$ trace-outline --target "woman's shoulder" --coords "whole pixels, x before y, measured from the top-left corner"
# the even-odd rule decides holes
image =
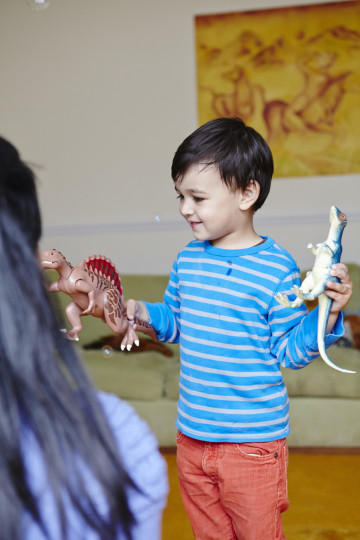
[[[116,395],[103,392],[98,392],[98,397],[116,441],[120,455],[125,467],[129,472],[135,483],[140,485],[146,491],[154,496],[167,493],[168,489],[167,482],[167,467],[166,462],[159,451],[157,439],[145,421],[141,419],[133,407],[127,402],[122,400]]]
[[[158,540],[161,536],[161,526],[162,512],[166,504],[168,490],[167,469],[166,462],[159,451],[157,441],[146,422],[140,418],[131,405],[117,396],[102,392],[97,392],[98,400],[115,439],[120,458],[126,471],[132,480],[136,487],[128,487],[127,497],[130,508],[136,519],[132,529],[132,539],[137,540],[148,538],[152,540]],[[54,502],[48,475],[44,465],[43,456],[37,440],[30,429],[25,428],[23,433],[24,457],[30,488],[37,500],[46,525],[50,531],[55,531],[52,538],[60,538],[58,516]],[[24,539],[46,539],[39,526],[28,512],[24,514]],[[80,526],[83,533],[81,538],[96,538],[83,522],[82,518],[75,514],[73,507],[69,504],[66,509],[69,514],[70,530],[78,531]],[[87,476],[88,487],[93,494],[96,504],[103,500],[97,483]],[[79,538],[74,534],[70,533],[68,538]]]
[[[145,421],[141,419],[133,407],[127,402],[123,400],[115,394],[100,391],[97,393],[99,401],[111,428],[121,447],[131,445],[139,439],[141,439],[145,436],[151,444],[157,446],[156,439]]]
[[[140,417],[132,406],[128,402],[124,401],[116,395],[99,391],[98,396],[99,400],[106,417],[116,439],[120,452],[123,453],[130,451],[141,441],[142,446],[151,449],[158,449],[157,439],[150,429],[147,423]]]

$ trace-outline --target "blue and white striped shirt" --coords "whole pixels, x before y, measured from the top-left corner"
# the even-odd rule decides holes
[[[292,286],[301,282],[298,268],[292,256],[269,237],[265,237],[264,242],[248,249],[229,250],[213,247],[209,242],[193,241],[180,252],[173,266],[163,303],[146,304],[152,323],[162,341],[180,342],[180,372],[177,426],[183,433],[196,439],[217,442],[235,442],[268,441],[286,437],[289,433],[289,399],[279,366],[301,369],[318,356],[317,343],[317,309],[308,314],[305,306],[295,309],[282,307],[274,298],[278,292],[290,295]],[[326,346],[330,345],[343,333],[341,315],[332,334],[326,337]]]

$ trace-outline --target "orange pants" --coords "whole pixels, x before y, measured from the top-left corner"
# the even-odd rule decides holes
[[[271,442],[251,443],[211,443],[190,438],[178,431],[177,442],[177,462],[180,487],[183,502],[197,540],[284,540],[281,515],[289,506],[287,495],[287,477],[288,451],[286,439]]]

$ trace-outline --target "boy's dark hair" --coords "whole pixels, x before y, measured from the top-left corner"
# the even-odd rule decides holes
[[[268,145],[261,135],[251,127],[246,126],[240,118],[219,118],[210,121],[198,128],[181,143],[176,152],[173,160],[171,172],[174,182],[182,178],[187,172],[191,166],[203,163],[205,167],[214,164],[219,170],[221,178],[230,190],[240,189],[245,190],[249,183],[253,180],[257,181],[260,187],[260,194],[253,208],[254,211],[258,210],[263,204],[269,194],[274,167],[272,154]]]

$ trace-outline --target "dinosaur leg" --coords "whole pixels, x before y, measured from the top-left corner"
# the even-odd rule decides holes
[[[128,325],[125,336],[122,341],[121,346],[122,350],[126,349],[130,350],[134,342],[138,347],[139,343],[139,340],[135,330],[146,334],[155,342],[159,341],[158,340],[156,333],[154,329],[151,324],[137,317],[136,316],[134,321],[128,321]],[[126,317],[126,311],[124,315]]]
[[[294,308],[298,307],[302,304],[304,299],[303,296],[303,292],[308,292],[314,284],[313,279],[311,271],[306,277],[302,283],[301,287],[295,286],[291,289],[297,297],[295,300],[291,301],[289,299],[285,294],[278,293],[275,298],[281,304],[285,307]]]
[[[317,252],[316,247],[313,243],[309,243],[307,246],[308,249],[311,250],[311,251],[316,257]]]
[[[307,296],[314,287],[315,285],[313,274],[310,271],[307,276],[305,278],[300,287],[299,287],[295,285],[292,290],[297,297],[302,300],[307,299]]]
[[[122,301],[121,297],[119,293],[116,289],[110,289],[105,293],[104,308],[104,318],[106,323],[112,331],[118,334],[122,334],[127,331],[128,323],[126,316],[122,312]]]
[[[280,293],[278,293],[275,297],[275,298],[279,303],[285,307],[292,308],[299,307],[303,302],[304,301],[300,298],[296,298],[294,301],[290,301],[288,296],[284,294]]]
[[[135,331],[136,327],[136,324],[132,321],[128,321],[128,324],[126,332],[122,340],[121,345],[121,350],[123,350],[126,348],[129,352],[131,349],[134,342],[136,346],[139,346],[139,339]]]
[[[133,344],[139,345],[139,339],[135,331],[135,329],[147,334],[155,341],[157,341],[157,336],[152,326],[144,320],[137,318],[133,321],[129,321],[127,318],[126,308],[122,306],[122,299],[118,291],[112,289],[107,292],[104,304],[104,313],[105,321],[108,325],[116,334],[124,334],[124,336],[120,346],[123,351],[126,347],[129,351]]]
[[[112,289],[107,292],[104,304],[104,315],[105,321],[111,329],[117,334],[124,334],[121,344],[121,350],[127,349],[130,350],[133,344],[139,345],[139,340],[135,330],[136,324],[130,322],[127,318],[126,309],[122,307],[122,299],[118,291]]]
[[[82,325],[80,315],[83,311],[75,302],[71,302],[66,309],[66,314],[69,321],[72,326],[71,330],[65,332],[66,337],[78,341],[78,334],[82,329]]]
[[[304,300],[313,300],[323,293],[326,287],[326,282],[321,281],[321,282],[316,285],[311,291],[307,292],[300,290],[297,292],[294,291],[297,296],[299,291],[300,297]]]

